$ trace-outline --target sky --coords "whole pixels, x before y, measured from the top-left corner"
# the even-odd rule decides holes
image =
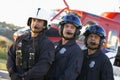
[[[4,22],[8,23],[11,23],[18,26],[27,26],[27,23],[26,25],[30,12],[31,14],[32,10],[39,8],[53,9],[60,8],[64,8],[66,7],[63,1],[64,0],[0,0],[0,22],[6,21]],[[72,9],[77,9],[88,12],[99,15],[103,12],[112,11],[117,11],[120,9],[118,8],[120,5],[120,0],[66,0],[66,1],[68,4],[71,10]]]

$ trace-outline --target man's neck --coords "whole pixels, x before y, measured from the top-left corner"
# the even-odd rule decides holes
[[[88,49],[88,55],[94,54],[97,50],[97,49],[94,50]]]
[[[62,38],[62,45],[66,44],[69,40],[65,40],[67,39]]]
[[[31,37],[37,37],[39,33],[35,33],[31,32]]]

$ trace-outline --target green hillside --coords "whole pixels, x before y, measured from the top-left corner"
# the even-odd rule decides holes
[[[5,22],[0,22],[0,35],[5,37],[11,40],[13,40],[13,36],[12,38],[14,32],[18,29],[22,27],[18,26],[13,25],[15,24],[9,24]]]
[[[0,22],[0,59],[2,59],[6,60],[6,55],[8,54],[6,54],[8,50],[8,49],[13,42],[13,33],[20,28],[22,28],[20,26],[16,26],[12,24],[9,24],[5,22]]]

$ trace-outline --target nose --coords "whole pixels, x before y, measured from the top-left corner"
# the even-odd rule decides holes
[[[67,28],[68,31],[71,31],[72,29],[69,25]]]
[[[92,36],[91,39],[94,40],[95,38],[96,37]]]
[[[96,38],[93,36],[91,36],[89,40],[92,40],[90,41],[94,42]]]
[[[37,25],[38,24],[38,20],[34,20],[34,24]]]

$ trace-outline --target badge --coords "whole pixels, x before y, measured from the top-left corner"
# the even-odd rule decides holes
[[[18,47],[22,47],[22,42],[19,42],[18,45]]]
[[[95,61],[91,61],[89,65],[90,68],[93,68],[95,65]]]
[[[61,53],[59,54],[64,54],[66,50],[66,48],[62,48],[59,52]]]

